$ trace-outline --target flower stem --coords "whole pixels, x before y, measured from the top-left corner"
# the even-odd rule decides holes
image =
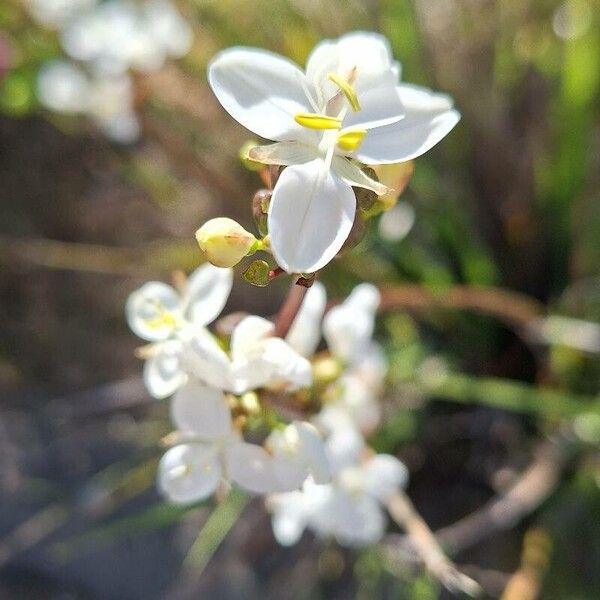
[[[275,318],[275,329],[274,336],[284,338],[287,334],[302,304],[303,300],[308,288],[298,285],[294,282],[291,287],[285,300]]]

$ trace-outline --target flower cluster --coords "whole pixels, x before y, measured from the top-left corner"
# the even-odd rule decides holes
[[[224,108],[245,127],[274,143],[244,150],[243,159],[268,166],[271,189],[258,192],[252,203],[260,238],[224,216],[208,221],[195,233],[199,245],[209,262],[175,287],[152,281],[131,294],[126,309],[130,329],[149,343],[137,352],[145,360],[144,379],[151,396],[171,399],[171,419],[176,431],[167,438],[171,445],[159,463],[159,488],[170,501],[183,504],[198,501],[231,484],[265,497],[276,539],[283,545],[294,544],[306,529],[350,547],[380,541],[386,526],[385,508],[408,482],[408,470],[394,455],[376,454],[366,441],[379,427],[383,415],[380,400],[388,367],[383,350],[373,339],[380,296],[375,286],[360,283],[342,303],[329,308],[326,291],[314,274],[336,256],[359,220],[393,206],[397,192],[387,187],[391,169],[402,189],[412,174],[411,159],[431,148],[453,128],[459,118],[448,97],[399,82],[400,71],[383,36],[358,32],[320,43],[309,57],[305,71],[280,56],[247,47],[224,50],[209,64],[208,81]],[[218,319],[232,289],[233,266],[260,250],[271,253],[277,265],[255,260],[245,272],[246,279],[261,286],[285,272],[294,273],[295,283],[307,287],[302,301],[283,306],[276,325],[263,317],[237,314]],[[280,327],[281,315],[287,315],[287,326]],[[378,175],[369,165],[380,165]]]
[[[169,438],[174,443],[159,462],[158,487],[172,503],[189,503],[205,499],[224,485],[234,484],[250,492],[267,496],[267,506],[273,513],[274,534],[283,545],[295,542],[306,526],[322,535],[333,536],[344,545],[376,542],[383,534],[385,522],[380,502],[406,482],[406,468],[393,456],[375,455],[366,445],[364,436],[377,428],[381,416],[378,398],[386,371],[384,354],[372,339],[379,294],[370,284],[360,284],[342,304],[325,313],[327,299],[324,286],[316,282],[308,292],[284,340],[275,336],[272,322],[257,316],[240,317],[227,336],[217,336],[207,328],[220,315],[232,287],[232,270],[204,264],[176,289],[161,282],[148,282],[130,295],[125,309],[131,330],[149,343],[138,351],[145,360],[144,379],[150,395],[160,399],[171,396],[170,415],[176,430]],[[248,414],[267,417],[260,393],[290,394],[302,389],[319,410],[305,419],[285,424],[279,418],[260,444],[250,443],[243,438]],[[323,335],[328,349],[317,353]]]
[[[144,0],[138,3],[131,0],[109,0],[105,3],[94,0],[29,0],[28,5],[31,13],[41,24],[58,30],[62,48],[72,60],[58,60],[46,64],[40,72],[38,80],[38,97],[49,110],[69,114],[81,114],[89,116],[110,139],[125,143],[133,141],[139,136],[139,123],[133,107],[134,99],[132,82],[128,72],[131,69],[144,72],[154,71],[162,67],[167,57],[182,57],[190,50],[192,41],[191,29],[169,0]]]
[[[322,321],[322,330],[329,351],[318,354],[314,361],[316,404],[321,408],[311,419],[325,436],[325,449],[332,480],[322,486],[309,476],[300,490],[269,495],[266,502],[273,515],[273,528],[276,539],[284,546],[297,542],[306,527],[322,537],[334,537],[341,545],[363,545],[379,541],[385,531],[385,518],[383,508],[387,499],[406,484],[409,475],[403,464],[393,456],[376,454],[366,445],[365,436],[377,429],[381,416],[380,395],[387,369],[382,349],[372,339],[379,296],[377,289],[366,283],[356,287],[344,303],[330,310]],[[307,295],[306,301],[295,322],[291,334],[304,332],[304,347],[308,348],[311,339],[313,352],[320,336],[314,336],[315,326],[319,328],[326,301],[324,288],[316,282]]]
[[[158,399],[173,396],[170,415],[177,430],[175,438],[178,443],[166,453],[161,463],[159,478],[161,490],[174,502],[189,502],[199,500],[213,493],[221,481],[230,481],[252,492],[261,493],[296,489],[310,473],[316,481],[327,481],[329,472],[321,439],[315,428],[308,423],[294,422],[281,431],[273,432],[265,441],[270,453],[262,446],[244,442],[239,424],[233,423],[231,408],[248,401],[247,393],[260,388],[286,393],[311,385],[311,364],[285,340],[273,336],[274,326],[270,321],[256,316],[244,316],[233,328],[227,340],[220,339],[206,328],[220,315],[230,293],[233,275],[231,270],[205,265],[195,271],[179,290],[160,282],[149,282],[131,294],[126,305],[128,324],[137,335],[150,343],[139,350],[139,355],[145,359],[144,378],[149,393]]]
[[[218,100],[229,114],[250,131],[276,143],[249,148],[247,158],[255,162],[285,167],[276,181],[268,208],[267,220],[269,249],[280,268],[290,273],[312,273],[321,269],[337,255],[349,236],[357,217],[357,189],[367,190],[383,198],[391,192],[387,186],[376,179],[366,167],[408,161],[421,155],[437,143],[453,128],[460,118],[449,97],[400,81],[400,65],[393,60],[388,41],[379,34],[357,32],[319,43],[308,58],[305,71],[285,58],[263,50],[239,47],[224,50],[211,61],[208,72],[209,82]]]

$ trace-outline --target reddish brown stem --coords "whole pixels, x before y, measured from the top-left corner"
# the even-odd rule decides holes
[[[275,269],[269,271],[268,275],[269,281],[270,281],[281,275],[286,272],[280,267],[276,267]]]
[[[284,338],[287,334],[302,304],[303,300],[308,288],[297,285],[295,281],[292,285],[284,302],[275,318],[275,330],[274,335],[278,337]]]

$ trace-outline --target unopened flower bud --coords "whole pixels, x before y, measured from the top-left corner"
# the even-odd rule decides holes
[[[199,247],[206,255],[208,261],[212,264],[219,267],[232,267],[239,263],[241,259],[248,255],[258,242],[254,235],[247,231],[237,222],[229,218],[219,217],[207,221],[196,233],[196,237]]]
[[[268,232],[267,219],[269,206],[272,194],[271,190],[263,189],[259,189],[255,194],[252,201],[252,213],[258,229],[261,235],[265,236]]]

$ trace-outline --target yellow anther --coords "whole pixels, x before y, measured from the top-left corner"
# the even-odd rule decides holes
[[[336,85],[337,85],[348,101],[353,110],[353,111],[357,112],[361,110],[360,104],[356,93],[350,82],[338,75],[334,73],[329,73],[328,78]]]
[[[158,314],[156,317],[153,317],[146,320],[146,325],[152,329],[158,329],[164,327],[175,328],[177,325],[177,319],[172,313],[165,309],[159,301],[151,301],[151,304]]]
[[[341,120],[334,117],[316,113],[297,113],[294,118],[297,123],[303,126],[311,129],[322,130],[340,129],[342,125]]]
[[[339,135],[337,139],[337,144],[342,150],[350,152],[357,150],[360,146],[363,140],[367,134],[366,130],[352,130]]]

